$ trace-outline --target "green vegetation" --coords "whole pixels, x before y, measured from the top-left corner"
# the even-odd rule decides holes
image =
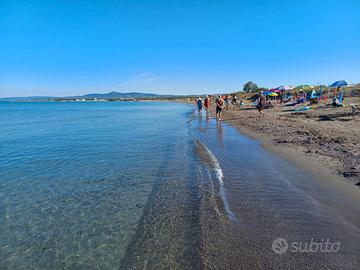
[[[247,93],[253,92],[257,92],[259,88],[258,88],[257,84],[253,83],[255,82],[250,81],[246,83],[245,82],[243,89],[244,92]]]

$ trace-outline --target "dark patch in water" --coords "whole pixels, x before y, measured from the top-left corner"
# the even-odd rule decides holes
[[[135,234],[131,242],[127,248],[119,269],[203,269],[203,263],[200,256],[201,240],[201,232],[199,206],[200,202],[198,184],[194,178],[189,174],[190,170],[187,166],[183,167],[183,161],[177,162],[177,158],[179,158],[179,151],[169,151],[168,157],[163,164],[159,171],[159,179],[155,185],[149,197]],[[176,152],[176,157],[170,154]]]
[[[203,163],[213,169],[215,166],[212,159],[204,145],[197,139],[195,139],[195,147],[194,149],[195,153]]]

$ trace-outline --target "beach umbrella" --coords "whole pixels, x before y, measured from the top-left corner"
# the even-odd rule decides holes
[[[337,88],[338,87],[348,86],[349,85],[347,81],[343,80],[339,80],[341,81],[337,81],[330,85],[329,87],[329,91],[328,95],[330,96],[330,88],[335,87]],[[334,95],[335,97],[337,94],[337,92],[335,88]]]
[[[279,95],[276,93],[271,93],[267,95],[273,97],[275,97]]]
[[[314,86],[308,85],[299,85],[298,87],[297,85],[295,89],[300,90],[309,90],[314,88]]]
[[[341,81],[337,81],[330,85],[329,87],[338,87],[347,86],[349,85],[347,81],[343,80],[339,80]]]
[[[290,86],[281,86],[277,88],[276,89],[276,90],[285,91],[291,90],[294,88]]]

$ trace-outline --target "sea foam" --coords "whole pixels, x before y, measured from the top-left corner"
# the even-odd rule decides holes
[[[224,178],[223,171],[218,160],[215,156],[200,140],[196,139],[195,138],[195,143],[198,154],[202,161],[206,163],[209,167],[215,171],[218,180],[220,185],[224,185],[223,178]]]

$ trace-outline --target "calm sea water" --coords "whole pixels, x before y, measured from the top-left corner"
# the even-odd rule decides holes
[[[360,216],[359,209],[349,207],[351,203],[308,175],[262,149],[259,143],[243,136],[226,124],[218,124],[209,115],[196,113],[190,105],[171,103],[123,102],[95,103],[55,103],[0,103],[0,269],[200,269],[205,267],[223,269],[277,269],[284,267],[291,269],[313,269],[335,267],[345,269],[358,269],[358,262],[360,232],[356,217]],[[343,243],[343,247],[338,254],[286,254],[280,257],[271,250],[272,240],[280,236],[290,241],[308,241],[313,238],[329,238]],[[342,209],[350,209],[350,215]]]
[[[180,104],[152,103],[1,103],[0,108],[0,225],[1,238],[0,268],[48,269],[61,268],[71,269],[78,267],[85,269],[114,269],[118,268],[126,249],[135,233],[146,204],[155,184],[167,176],[162,174],[168,163],[173,160],[175,154],[180,159],[186,155],[188,140],[186,124],[188,107]]]

